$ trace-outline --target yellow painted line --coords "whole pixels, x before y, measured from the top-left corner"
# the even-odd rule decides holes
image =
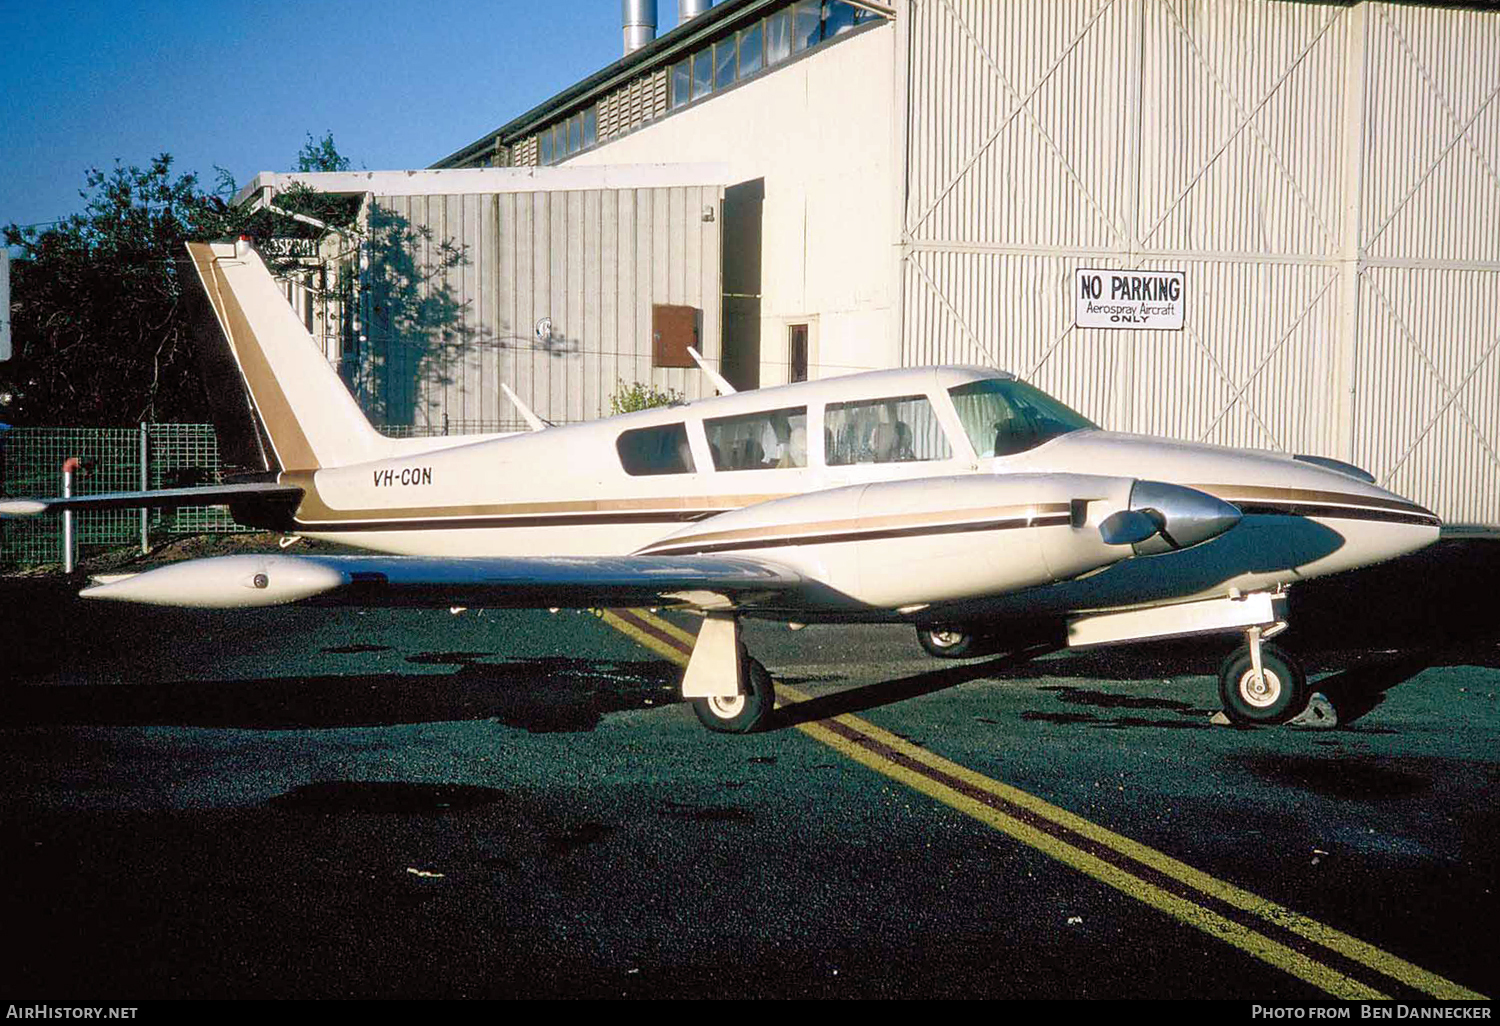
[[[904,756],[1026,810],[1204,894],[1289,931],[1412,988],[1445,1000],[1488,1000],[1487,996],[1430,972],[1370,944],[1226,882],[1020,790],[953,763],[853,715],[841,715],[834,722]],[[1132,875],[1118,867],[869,750],[817,723],[799,724],[797,729],[848,757],[967,814],[1095,878],[1333,994],[1348,999],[1381,998],[1386,996],[1250,929]],[[691,634],[639,608],[630,613],[682,643],[678,649],[606,610],[601,615],[604,621],[670,661],[685,666],[694,640]],[[810,701],[811,696],[778,681],[778,694],[794,702]]]
[[[612,611],[607,609],[596,610],[600,618],[607,624],[649,650],[678,665],[685,666],[689,658],[683,651],[644,631]],[[648,616],[644,610],[632,610],[632,612],[643,617]],[[659,626],[667,623],[653,618],[653,622]],[[685,633],[674,627],[674,631],[679,634]],[[686,643],[691,647],[691,640]]]
[[[847,725],[912,758],[1024,808],[1210,896],[1288,930],[1407,985],[1444,1000],[1487,1000],[1485,996],[1409,963],[1370,944],[1212,876],[1145,845],[1111,831],[1023,791],[981,775],[912,744],[866,721],[855,720]],[[799,701],[811,698],[783,685],[777,686]]]
[[[1222,915],[1140,879],[1124,870],[942,784],[880,756],[814,722],[798,726],[805,733],[851,759],[978,820],[1096,880],[1344,1000],[1384,1000],[1390,997]],[[853,717],[841,716],[836,719],[847,726]]]
[[[656,616],[645,610],[635,610],[636,613],[662,631],[681,641],[689,653],[696,642],[696,635],[663,618]]]
[[[1109,848],[1194,889],[1290,931],[1395,980],[1444,1000],[1485,1000],[1489,998],[1399,958],[1372,945],[1196,869],[1161,852],[1102,827],[1028,793],[982,775],[928,751],[855,716],[837,716],[836,721],[901,754],[1012,803]],[[779,682],[776,690],[794,701],[808,701],[811,697]]]

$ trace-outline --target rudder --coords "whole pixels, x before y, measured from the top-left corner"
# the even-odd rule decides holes
[[[247,463],[247,469],[303,470],[351,464],[380,458],[388,449],[295,314],[259,255],[246,243],[188,243],[189,256],[218,329],[228,349],[259,430],[246,433],[237,403],[216,402],[216,424],[231,442],[234,463]],[[227,393],[230,366],[225,360],[205,359],[206,384],[221,397]]]

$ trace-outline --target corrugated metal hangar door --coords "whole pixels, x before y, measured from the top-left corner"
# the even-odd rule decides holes
[[[1500,522],[1500,14],[1412,5],[1288,3],[1269,0],[920,0],[902,7],[907,175],[902,241],[902,337],[904,362],[977,361],[1011,369],[1053,392],[1109,428],[1347,458],[1454,522]],[[1075,271],[1080,268],[1171,270],[1185,275],[1185,308],[1181,330],[1077,328]]]
[[[544,190],[537,181],[528,189],[460,194],[375,195],[369,206],[370,239],[363,275],[365,343],[358,380],[361,401],[378,421],[428,431],[475,432],[520,426],[500,384],[509,386],[543,419],[559,423],[595,418],[610,412],[610,399],[620,384],[643,383],[697,397],[705,387],[699,371],[654,362],[653,311],[664,304],[695,309],[706,355],[717,360],[720,334],[722,185]]]

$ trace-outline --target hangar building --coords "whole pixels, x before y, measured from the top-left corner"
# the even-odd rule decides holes
[[[864,368],[939,362],[983,363],[1014,370],[1107,427],[1347,459],[1455,522],[1500,524],[1500,13],[1435,4],[1266,0],[728,0],[711,7],[687,0],[680,25],[657,37],[654,2],[625,0],[624,57],[436,163],[437,170],[488,169],[533,175],[638,165],[714,165],[693,194],[678,182],[650,201],[655,235],[641,203],[572,197],[532,208],[562,232],[576,208],[601,248],[663,286],[653,304],[695,307],[701,347],[739,384],[771,384]],[[665,267],[688,225],[722,262],[689,296],[685,273]],[[1099,321],[1088,289],[1125,278],[1124,315]],[[1169,317],[1140,316],[1152,282],[1175,282]],[[646,368],[656,381],[694,389],[692,371]],[[604,385],[565,413],[594,416]],[[645,330],[645,310],[621,332]]]

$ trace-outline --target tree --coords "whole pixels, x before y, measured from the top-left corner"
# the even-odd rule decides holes
[[[172,156],[163,153],[143,168],[117,162],[109,172],[94,168],[87,171],[83,210],[44,230],[7,225],[3,242],[21,251],[12,262],[12,322],[14,356],[0,366],[1,420],[23,424],[115,426],[153,419],[208,420],[209,407],[199,376],[182,298],[183,282],[178,270],[185,243],[239,236],[317,238],[326,230],[270,210],[250,212],[229,205],[235,189],[233,178],[220,168],[215,192],[203,191],[194,173],[174,174]],[[358,208],[308,189],[279,194],[276,205],[342,229],[353,222]],[[298,166],[347,167],[349,162],[337,153],[331,133],[316,142],[310,134]]]
[[[307,133],[307,141],[298,153],[297,164],[294,170],[298,172],[341,172],[350,170],[352,166],[350,159],[340,154],[337,149],[330,129],[321,140],[314,140],[312,133]]]

